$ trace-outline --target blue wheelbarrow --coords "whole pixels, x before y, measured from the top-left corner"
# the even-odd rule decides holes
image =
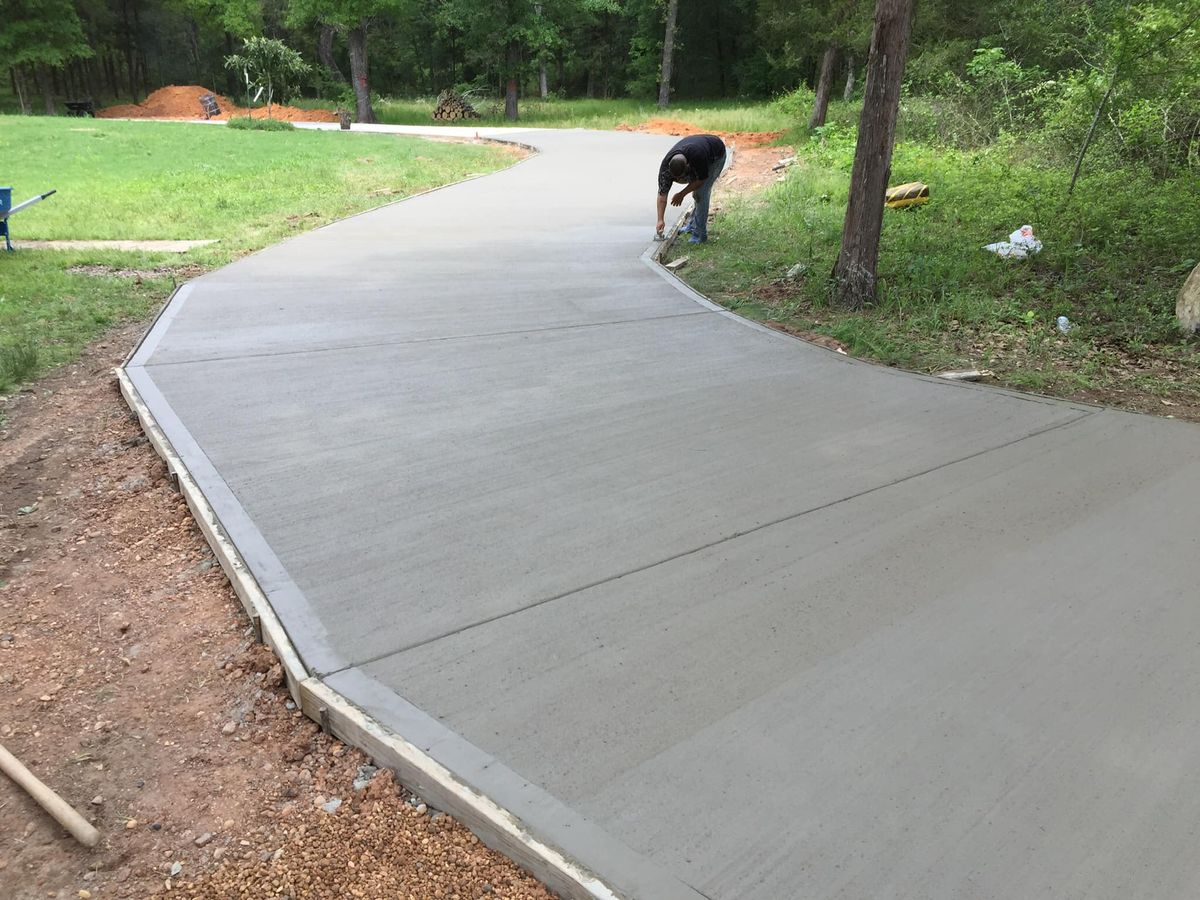
[[[4,236],[5,249],[11,253],[14,249],[10,237],[9,220],[12,216],[30,206],[53,195],[57,190],[51,190],[27,200],[15,206],[12,205],[12,187],[0,186],[0,235]]]

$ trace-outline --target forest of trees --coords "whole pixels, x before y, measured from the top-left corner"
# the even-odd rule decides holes
[[[352,90],[398,96],[431,95],[451,86],[501,95],[510,88],[524,96],[684,98],[769,97],[807,83],[818,92],[810,124],[821,125],[827,98],[861,91],[875,8],[875,0],[5,0],[0,26],[0,58],[8,68],[9,86],[23,110],[52,112],[63,99],[136,100],[163,84],[196,83],[235,94],[237,75],[222,64],[251,35],[280,38],[311,62],[310,72],[285,88],[291,94],[350,100]],[[1196,39],[1200,0],[1022,0],[917,0],[912,27],[906,86],[909,92],[951,95],[970,102],[978,92],[1001,96],[1003,122],[978,122],[979,127],[1018,127],[1034,117],[1053,116],[1064,103],[1090,109],[1108,89],[1111,114],[1122,116],[1123,138],[1136,144],[1155,130],[1183,145],[1200,119],[1200,54]],[[668,59],[662,55],[668,17],[675,24]],[[670,85],[659,85],[665,61]]]

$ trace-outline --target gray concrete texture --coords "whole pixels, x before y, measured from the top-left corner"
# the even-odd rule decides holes
[[[297,238],[199,279],[169,307],[129,369],[266,590],[306,664],[352,700],[402,732],[630,897],[786,898],[1183,898],[1200,893],[1200,617],[1196,581],[1200,528],[1200,429],[1190,425],[919,377],[854,361],[741,321],[704,303],[640,258],[652,233],[655,166],[672,139],[614,133],[555,132],[518,135],[543,151],[506,171],[406,201]]]

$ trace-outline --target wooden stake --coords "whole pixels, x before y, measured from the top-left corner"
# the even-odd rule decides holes
[[[74,809],[36,777],[2,745],[0,745],[0,769],[22,788],[48,813],[74,836],[80,843],[89,848],[93,847],[99,842],[100,833]]]

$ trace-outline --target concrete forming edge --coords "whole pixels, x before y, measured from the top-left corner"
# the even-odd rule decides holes
[[[400,782],[417,790],[422,798],[465,823],[488,846],[512,859],[561,896],[573,900],[623,900],[625,895],[617,893],[591,872],[554,847],[537,839],[515,815],[457,778],[451,770],[356,706],[320,679],[312,678],[301,684],[302,708],[309,717],[322,722],[339,738],[371,755],[376,762],[395,771]]]
[[[180,491],[263,643],[278,656],[291,697],[304,713],[350,745],[355,746],[397,773],[402,784],[419,785],[423,796],[467,825],[486,845],[517,862],[561,896],[575,900],[622,900],[623,896],[564,853],[533,836],[520,820],[491,799],[457,779],[450,770],[363,711],[307,670],[270,603],[190,471],[172,445],[123,365],[114,370],[120,392]]]
[[[169,441],[124,368],[117,368],[115,372],[122,395],[139,420],[145,434],[175,480],[206,540],[230,582],[263,643],[270,647],[281,663],[290,692],[297,705],[301,704],[300,684],[310,677],[266,596],[223,527],[195,479]]]

